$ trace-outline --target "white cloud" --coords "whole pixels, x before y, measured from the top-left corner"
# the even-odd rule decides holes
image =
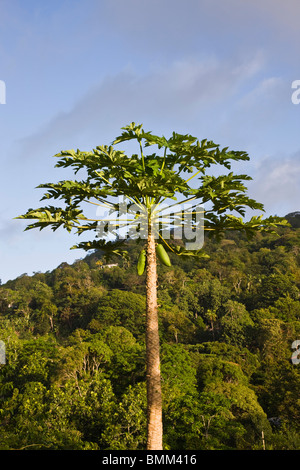
[[[178,60],[168,66],[153,67],[149,73],[140,74],[132,70],[124,70],[115,75],[107,76],[96,86],[78,100],[76,104],[68,111],[58,113],[34,134],[19,140],[19,156],[39,157],[47,151],[49,156],[63,149],[77,147],[88,143],[93,146],[104,143],[109,143],[116,135],[121,127],[133,121],[151,125],[154,132],[160,132],[160,127],[167,128],[168,133],[174,130],[186,132],[178,126],[196,127],[205,122],[205,115],[222,112],[223,104],[239,92],[240,87],[245,85],[262,67],[262,58],[258,55],[250,59],[246,58],[238,63],[223,61],[213,58],[203,61],[194,59]]]
[[[277,63],[279,58],[283,60],[294,60],[298,45],[299,33],[299,21],[300,5],[298,0],[289,0],[285,3],[280,0],[253,0],[249,1],[233,0],[191,0],[185,3],[179,0],[129,0],[125,2],[121,0],[104,0],[100,5],[95,4],[94,19],[95,24],[99,15],[103,15],[108,21],[102,25],[105,30],[107,25],[113,24],[113,30],[115,35],[122,38],[127,47],[133,54],[138,53],[141,60],[147,60],[153,62],[170,57],[185,57],[189,53],[204,57],[212,50],[228,58],[262,47],[267,51],[270,59]]]
[[[283,81],[280,77],[268,77],[262,79],[249,93],[245,94],[240,101],[240,105],[249,107],[253,105],[256,106],[258,102],[266,101],[271,100],[272,102],[276,101],[277,103],[279,97],[281,98],[282,89],[285,85]]]
[[[257,169],[253,182],[249,185],[251,194],[259,201],[265,203],[265,209],[269,212],[283,216],[294,210],[300,210],[300,151],[292,155],[276,156],[270,156],[263,159]]]
[[[4,212],[1,216],[0,237],[5,257],[2,269],[10,268],[19,273],[30,270],[30,258],[34,250],[34,268],[54,262],[56,249],[62,262],[68,254],[69,238],[60,239],[32,232],[22,233],[22,245],[18,243],[22,230],[7,220],[35,204],[40,195],[33,187],[43,181],[69,177],[58,169],[52,171],[55,161],[50,157],[62,149],[74,147],[88,150],[99,144],[110,143],[123,126],[134,120],[155,133],[189,132],[202,138],[211,138],[222,145],[249,151],[251,162],[246,164],[241,171],[252,175],[251,192],[254,198],[265,203],[268,211],[284,213],[299,209],[299,158],[298,127],[300,107],[291,105],[291,81],[299,79],[297,58],[300,30],[298,24],[300,9],[299,0],[254,0],[246,2],[239,0],[190,0],[184,3],[178,0],[97,0],[53,2],[2,0],[0,7],[0,55],[2,66],[1,78],[7,82],[7,105],[3,106],[2,147],[2,172],[5,176],[1,189]],[[278,156],[259,162],[265,154]],[[284,148],[284,156],[277,155]]]

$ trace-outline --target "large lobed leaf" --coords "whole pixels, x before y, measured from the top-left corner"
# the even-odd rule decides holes
[[[278,225],[287,225],[287,220],[277,217],[263,219],[262,215],[253,217],[247,221],[243,220],[247,209],[264,211],[263,205],[246,195],[245,181],[252,180],[248,175],[236,175],[232,172],[217,177],[207,174],[207,169],[213,165],[221,165],[230,170],[232,161],[250,160],[246,152],[229,150],[205,139],[201,141],[190,135],[182,135],[174,132],[169,139],[163,136],[157,136],[143,130],[142,125],[131,124],[123,128],[123,133],[110,145],[97,146],[93,151],[86,152],[71,150],[62,151],[54,156],[58,159],[57,168],[72,168],[75,174],[84,170],[85,178],[81,180],[64,180],[57,183],[40,184],[38,188],[47,189],[41,200],[53,199],[62,201],[64,207],[48,206],[30,210],[17,218],[36,221],[27,226],[26,230],[49,227],[56,231],[61,226],[70,232],[73,228],[79,235],[87,231],[96,233],[99,222],[106,223],[101,217],[92,219],[85,215],[82,203],[89,203],[98,206],[104,205],[119,216],[120,212],[116,200],[122,196],[131,204],[135,203],[148,210],[166,200],[173,199],[181,202],[194,200],[199,205],[210,204],[204,215],[204,229],[212,236],[221,237],[227,230],[243,230],[249,237],[258,231],[274,231]],[[87,250],[101,247],[108,252],[122,249],[118,241],[95,240],[90,242],[82,242],[75,246]],[[116,150],[115,145],[135,139],[138,145],[140,154],[127,155],[124,151]],[[145,155],[145,149],[157,146],[158,152]],[[176,248],[174,252],[180,255],[186,254],[183,249]],[[195,176],[197,184],[193,187],[190,182]],[[196,250],[193,255],[200,256],[202,252]],[[113,232],[107,229],[108,234]]]

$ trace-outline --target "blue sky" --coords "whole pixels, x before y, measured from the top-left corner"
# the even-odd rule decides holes
[[[25,223],[13,218],[32,207],[39,207],[42,192],[34,187],[43,182],[50,182],[72,177],[69,173],[55,167],[54,153],[70,148],[90,150],[98,145],[109,144],[120,132],[121,127],[133,121],[144,124],[144,129],[168,136],[174,131],[213,140],[223,146],[248,152],[251,160],[238,169],[254,177],[248,185],[250,195],[264,204],[267,214],[283,215],[300,209],[300,144],[299,140],[300,106],[292,103],[292,81],[300,79],[299,47],[300,31],[298,24],[300,9],[299,0],[244,0],[138,0],[0,0],[0,79],[6,84],[6,104],[0,104],[1,207],[0,212],[0,278],[5,282],[22,274],[51,270],[64,261],[70,262],[86,255],[83,251],[68,250],[79,238],[62,231],[24,231]]]

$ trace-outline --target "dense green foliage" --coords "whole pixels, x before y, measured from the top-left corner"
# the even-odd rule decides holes
[[[158,265],[158,287],[164,408],[164,445],[166,449],[244,449],[262,449],[262,430],[267,449],[300,449],[300,365],[291,363],[291,343],[300,337],[300,229],[295,226],[278,228],[279,236],[258,233],[250,242],[240,233],[229,234],[221,243],[206,239],[205,250],[209,255],[209,259],[184,259],[171,255],[172,267]],[[100,252],[96,251],[70,265],[64,263],[51,272],[23,275],[0,286],[0,338],[6,345],[6,364],[0,365],[0,449],[144,449],[146,440],[145,333],[145,290],[144,275],[139,276],[136,271],[138,252],[135,244],[128,245],[129,259],[115,259],[119,266],[107,268]]]

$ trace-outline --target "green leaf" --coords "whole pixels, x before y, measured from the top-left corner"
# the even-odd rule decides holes
[[[226,230],[240,230],[250,236],[259,231],[276,231],[277,227],[284,224],[282,220],[272,217],[265,219],[257,215],[247,221],[243,219],[248,209],[264,211],[263,204],[247,196],[245,182],[252,178],[245,174],[235,174],[231,171],[219,176],[209,175],[208,170],[213,164],[230,169],[232,161],[245,161],[250,159],[246,152],[229,150],[227,146],[223,148],[211,140],[205,139],[200,140],[192,135],[173,132],[170,138],[154,135],[150,132],[145,132],[142,124],[133,123],[122,128],[123,132],[111,145],[100,145],[91,151],[64,150],[54,156],[58,159],[56,167],[72,169],[76,175],[82,169],[86,176],[83,180],[65,180],[54,183],[40,184],[38,188],[46,190],[41,200],[60,200],[61,207],[49,206],[36,209],[30,209],[23,215],[17,218],[34,221],[25,230],[36,228],[43,229],[49,226],[54,231],[61,227],[69,231],[75,230],[78,235],[88,232],[93,232],[96,239],[98,223],[106,224],[105,218],[96,215],[96,208],[103,205],[109,210],[118,212],[118,198],[123,196],[131,204],[137,204],[148,209],[168,199],[189,201],[195,198],[202,207],[206,202],[209,206],[204,215],[204,228],[210,237],[221,238]],[[116,150],[115,145],[131,140],[136,140],[138,153],[126,155],[124,151]],[[85,249],[92,249],[100,243],[98,239],[93,242],[83,242],[76,246]],[[106,236],[117,235],[119,223],[113,228],[107,227]],[[158,146],[158,152],[148,155],[142,150],[154,145]],[[88,216],[87,204],[95,209],[95,216]],[[183,249],[176,249],[176,253],[181,256],[189,256]]]

